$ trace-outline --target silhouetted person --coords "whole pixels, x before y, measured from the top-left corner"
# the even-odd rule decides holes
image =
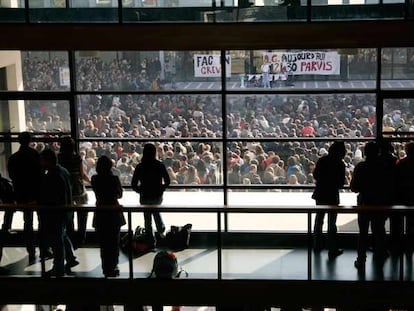
[[[315,200],[317,205],[339,205],[339,189],[343,187],[345,180],[345,165],[343,161],[345,154],[345,146],[343,142],[334,142],[330,147],[327,155],[319,159],[313,172],[313,176],[316,181],[316,186],[312,196]],[[330,259],[332,259],[342,254],[343,250],[339,249],[336,242],[337,228],[336,226],[337,212],[328,212],[328,255]],[[320,251],[322,248],[322,231],[325,213],[319,211],[316,215],[314,230],[315,251]]]
[[[170,178],[165,166],[165,165],[156,158],[156,146],[147,142],[144,146],[142,161],[136,166],[131,183],[133,189],[140,194],[140,204],[145,205],[160,205],[163,200],[163,194],[170,183]],[[155,242],[152,227],[152,216],[154,219],[158,233],[163,235],[165,228],[161,215],[157,210],[152,212],[144,212],[145,230],[148,236],[150,244]]]
[[[40,158],[38,152],[29,146],[32,139],[31,133],[24,132],[19,135],[18,140],[20,144],[19,150],[10,156],[8,162],[8,173],[13,183],[15,194],[15,199],[18,204],[35,204],[38,192],[41,175]],[[26,248],[29,256],[29,262],[34,262],[36,257],[35,254],[35,244],[33,228],[33,211],[23,211],[24,223],[24,232]],[[3,225],[3,230],[6,231],[10,230],[12,222],[13,212],[7,211],[5,217],[5,222]]]
[[[118,176],[113,175],[112,170],[113,163],[111,159],[106,156],[100,156],[97,162],[96,169],[97,174],[92,177],[91,182],[93,190],[96,196],[96,202],[97,210],[94,216],[93,224],[98,234],[101,252],[102,269],[105,277],[114,277],[119,275],[119,270],[118,266],[119,258],[120,236],[120,228],[126,223],[120,206],[117,200],[122,197],[123,192],[120,181]],[[107,210],[98,210],[104,206],[119,207],[119,211]]]
[[[386,215],[377,211],[378,206],[385,206],[392,203],[394,195],[393,191],[395,176],[395,166],[390,166],[384,158],[380,157],[380,148],[378,144],[374,142],[370,142],[365,145],[365,161],[358,163],[354,170],[353,176],[351,182],[351,190],[358,193],[357,200],[358,205],[366,206],[366,212],[362,212],[358,213],[359,236],[358,243],[358,256],[354,266],[359,270],[365,270],[366,253],[368,246],[368,237],[369,225],[371,224],[373,239],[374,260],[377,266],[382,266],[387,255],[385,246],[386,238],[385,225]]]
[[[60,208],[64,205],[72,204],[71,183],[69,171],[57,164],[57,157],[54,151],[47,149],[40,154],[40,162],[44,172],[41,179],[38,197],[38,205],[51,209],[47,210],[39,211],[40,248],[42,258],[42,254],[50,246],[53,252],[53,268],[45,274],[48,276],[63,276],[65,272],[70,273],[70,268],[79,264],[74,254],[72,244],[66,232],[66,228],[68,220],[73,213]]]
[[[10,181],[2,176],[0,172],[0,203],[7,204],[13,204],[15,201],[15,196],[14,192],[13,187]],[[2,231],[1,233],[0,231],[0,262],[1,262],[3,251],[4,241],[6,232]],[[4,225],[4,221],[7,219],[4,219],[3,223]]]
[[[403,205],[414,206],[414,142],[410,142],[405,145],[406,157],[400,160],[399,161],[396,166],[396,181],[397,187],[396,187],[398,203]],[[390,231],[391,245],[398,246],[399,250],[403,250],[403,225],[404,217],[399,215],[391,215],[390,220]],[[408,254],[412,254],[414,243],[414,216],[408,215],[406,218],[407,250]]]
[[[60,151],[58,155],[58,161],[61,166],[67,169],[70,174],[72,190],[72,200],[74,204],[86,204],[88,200],[86,190],[83,181],[90,182],[90,179],[85,172],[82,160],[79,154],[76,153],[74,140],[71,137],[67,136],[62,139],[60,147]],[[74,230],[74,225],[73,218],[69,221],[67,231],[70,238],[77,246],[84,243],[86,238],[86,231],[88,212],[78,210],[77,215],[78,233],[75,237]]]
[[[386,140],[379,140],[380,155],[380,159],[383,164],[387,168],[384,175],[391,174],[393,175],[385,178],[388,179],[393,178],[393,183],[388,182],[390,188],[388,189],[390,197],[388,201],[389,205],[393,205],[398,204],[397,189],[397,183],[396,176],[398,157],[394,153],[395,151],[390,141]],[[392,214],[388,216],[390,220],[390,238],[388,247],[393,254],[399,254],[402,249],[402,245],[403,235],[402,231],[403,229],[402,222],[403,224],[403,216],[396,214]],[[397,232],[401,232],[400,234]]]

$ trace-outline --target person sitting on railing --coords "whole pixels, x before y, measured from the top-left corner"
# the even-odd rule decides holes
[[[101,250],[102,269],[105,277],[114,277],[119,275],[118,260],[119,262],[120,234],[120,229],[126,222],[121,209],[118,211],[99,211],[99,206],[120,206],[118,201],[122,196],[123,192],[120,181],[118,176],[113,175],[112,171],[113,161],[106,156],[100,156],[97,162],[96,170],[97,174],[92,177],[91,181],[92,187],[96,197],[96,201],[97,211],[94,216],[93,225],[97,231]]]
[[[382,268],[384,261],[388,255],[385,246],[386,236],[385,227],[386,215],[372,209],[368,209],[368,206],[392,205],[395,195],[394,191],[395,177],[395,165],[391,166],[379,156],[379,145],[374,142],[370,142],[365,145],[365,161],[359,162],[355,168],[351,182],[351,190],[358,193],[357,201],[358,205],[367,205],[367,211],[358,213],[359,236],[358,243],[358,256],[354,264],[357,269],[361,271],[365,269],[366,253],[368,246],[368,231],[370,223],[373,236],[373,240],[374,260],[377,267]]]

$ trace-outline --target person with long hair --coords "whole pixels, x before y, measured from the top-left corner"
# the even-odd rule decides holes
[[[148,143],[144,145],[142,161],[136,167],[132,178],[131,185],[134,191],[140,194],[140,204],[153,206],[160,205],[163,200],[163,193],[170,184],[170,177],[164,164],[157,159],[156,148],[154,144]],[[155,240],[152,227],[152,216],[154,219],[157,231],[161,236],[165,230],[165,226],[159,211],[144,211],[145,230],[148,237],[148,242],[152,248],[155,246]]]
[[[97,174],[92,176],[91,182],[93,190],[96,196],[96,202],[97,210],[94,216],[93,225],[97,232],[101,250],[102,269],[105,277],[114,277],[119,275],[119,270],[118,266],[119,258],[120,236],[120,229],[126,222],[118,201],[122,196],[123,192],[121,184],[118,176],[113,175],[112,171],[113,161],[106,156],[100,156],[97,162],[96,169]],[[115,207],[119,205],[119,211],[109,210],[99,210],[100,207]]]

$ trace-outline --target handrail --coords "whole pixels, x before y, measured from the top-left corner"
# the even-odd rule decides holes
[[[92,212],[97,211],[121,211],[126,213],[130,212],[134,213],[155,210],[160,212],[177,213],[187,212],[196,213],[221,213],[225,214],[234,213],[299,213],[334,212],[346,214],[350,214],[362,212],[377,213],[398,213],[407,214],[414,213],[414,206],[400,205],[304,205],[298,206],[282,205],[278,205],[254,207],[248,207],[240,205],[220,205],[222,204],[210,205],[184,206],[163,204],[158,206],[131,204],[123,204],[119,206],[113,206],[109,205],[96,207],[96,204],[70,205],[60,205],[48,206],[32,204],[20,204],[0,203],[0,211],[9,210],[21,211],[28,210],[39,211],[58,210],[79,211],[80,207],[84,211]]]

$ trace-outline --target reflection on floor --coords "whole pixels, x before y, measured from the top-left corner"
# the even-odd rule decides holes
[[[222,254],[222,279],[267,279],[304,280],[308,279],[308,263],[307,250],[303,249],[223,249]],[[413,259],[404,256],[402,263],[399,257],[388,257],[382,270],[375,269],[372,263],[372,254],[368,253],[365,275],[360,275],[353,265],[356,255],[355,250],[345,250],[344,254],[331,261],[328,258],[326,250],[316,254],[312,254],[311,260],[312,280],[345,280],[349,281],[362,280],[400,280],[400,266],[403,265],[404,280],[413,280]],[[216,249],[187,249],[176,253],[179,263],[188,273],[188,278],[209,279],[214,279],[218,277],[218,254]],[[0,276],[41,276],[41,266],[40,262],[29,264],[25,248],[16,248],[6,247],[2,258]],[[98,248],[80,248],[75,251],[80,264],[72,269],[72,274],[68,277],[88,277],[99,278],[103,277],[101,269],[101,262]],[[143,255],[133,260],[133,273],[135,278],[144,278],[149,276],[155,251]],[[129,272],[128,255],[121,253],[119,265],[120,271],[120,278],[129,278]],[[47,260],[46,265],[47,270],[51,268],[52,260]]]
[[[308,276],[308,254],[306,249],[223,249],[222,254],[222,279],[269,279],[306,280]],[[316,254],[312,254],[311,261],[312,279],[317,280],[398,280],[400,276],[400,265],[403,264],[404,276],[405,280],[413,280],[413,261],[405,256],[401,264],[400,258],[388,257],[381,272],[376,269],[372,263],[372,253],[367,254],[366,274],[362,275],[352,266],[356,256],[355,250],[345,250],[344,254],[329,262],[326,250]],[[176,253],[179,263],[188,273],[189,278],[209,279],[217,278],[218,264],[217,249],[187,249]],[[40,261],[29,265],[25,248],[17,248],[5,247],[0,269],[0,277],[15,276],[41,276],[41,271]],[[103,277],[101,269],[100,257],[98,248],[80,248],[75,251],[80,264],[72,269],[73,274],[67,277],[88,277],[99,278]],[[155,251],[133,259],[134,278],[140,278],[148,277],[152,267],[152,262],[155,255]],[[0,306],[0,311],[44,311],[65,310],[65,306],[54,307],[50,306],[18,305]],[[121,273],[119,278],[129,278],[129,272],[128,255],[121,253],[119,266]],[[215,311],[214,307],[183,307],[180,311]],[[122,306],[111,306],[112,308],[101,308],[102,311],[124,311]],[[52,261],[48,260],[46,264],[47,269],[51,269]],[[163,311],[171,311],[171,307],[165,307]],[[280,311],[276,307],[271,311]],[[152,311],[149,306],[145,311]]]

